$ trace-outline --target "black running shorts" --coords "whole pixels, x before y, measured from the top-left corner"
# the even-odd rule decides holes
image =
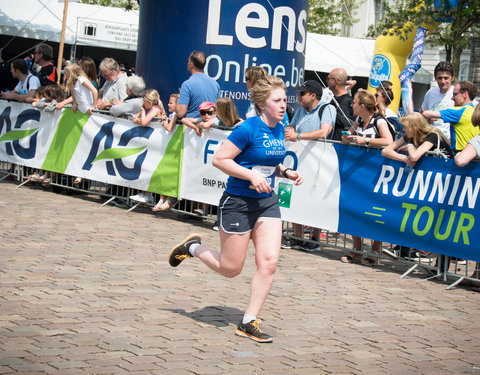
[[[268,218],[281,219],[281,217],[277,194],[274,191],[271,196],[266,198],[251,198],[238,196],[224,193],[219,202],[219,223],[224,232],[234,234],[241,234],[250,232],[253,228],[258,218]]]

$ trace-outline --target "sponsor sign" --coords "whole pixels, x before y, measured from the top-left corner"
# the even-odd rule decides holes
[[[306,25],[308,0],[285,0],[272,2],[267,0],[238,1],[234,0],[210,0],[203,2],[192,0],[177,2],[160,2],[152,0],[141,1],[139,40],[137,52],[137,70],[145,79],[148,85],[159,90],[163,101],[166,102],[171,93],[177,92],[182,82],[188,79],[187,59],[192,50],[204,51],[208,58],[204,72],[220,84],[222,97],[230,97],[237,105],[240,116],[244,117],[249,101],[249,93],[246,87],[244,71],[249,66],[262,65],[268,73],[283,78],[288,88],[288,103],[295,105],[297,96],[292,88],[304,80],[304,60],[303,55],[306,43]],[[158,15],[162,15],[160,23]]]
[[[376,54],[373,59],[371,70],[369,78],[369,85],[374,88],[376,88],[380,85],[381,81],[388,80],[390,79],[391,69],[391,64],[390,59],[386,56],[382,54]]]
[[[98,46],[100,41],[103,46],[109,46],[112,48],[117,48],[136,51],[137,46],[138,24],[129,24],[105,21],[106,20],[98,20],[87,18],[78,18],[76,36],[76,40],[84,45]]]

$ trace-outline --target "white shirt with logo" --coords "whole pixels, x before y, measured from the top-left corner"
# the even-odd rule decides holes
[[[39,77],[33,76],[30,72],[23,83],[20,79],[14,90],[15,91],[19,94],[22,95],[27,94],[31,90],[35,90],[41,86],[40,82],[38,78]]]

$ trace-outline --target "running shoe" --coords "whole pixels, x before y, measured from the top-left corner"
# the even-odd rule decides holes
[[[172,267],[176,267],[185,259],[192,257],[189,251],[190,246],[196,243],[201,245],[201,236],[197,234],[192,234],[179,244],[174,247],[171,251],[169,257],[169,263]]]
[[[261,320],[257,319],[245,324],[241,323],[238,326],[235,332],[236,335],[239,336],[249,338],[257,342],[262,343],[269,343],[273,342],[273,338],[260,329],[259,324],[260,326]]]
[[[318,243],[304,242],[300,245],[299,249],[305,251],[312,252],[317,251],[321,251],[321,249]]]

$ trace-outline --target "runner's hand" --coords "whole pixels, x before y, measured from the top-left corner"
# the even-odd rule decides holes
[[[256,172],[253,172],[253,175],[250,181],[252,186],[253,186],[258,193],[270,193],[272,190],[271,186],[268,183],[264,177],[260,174]]]

